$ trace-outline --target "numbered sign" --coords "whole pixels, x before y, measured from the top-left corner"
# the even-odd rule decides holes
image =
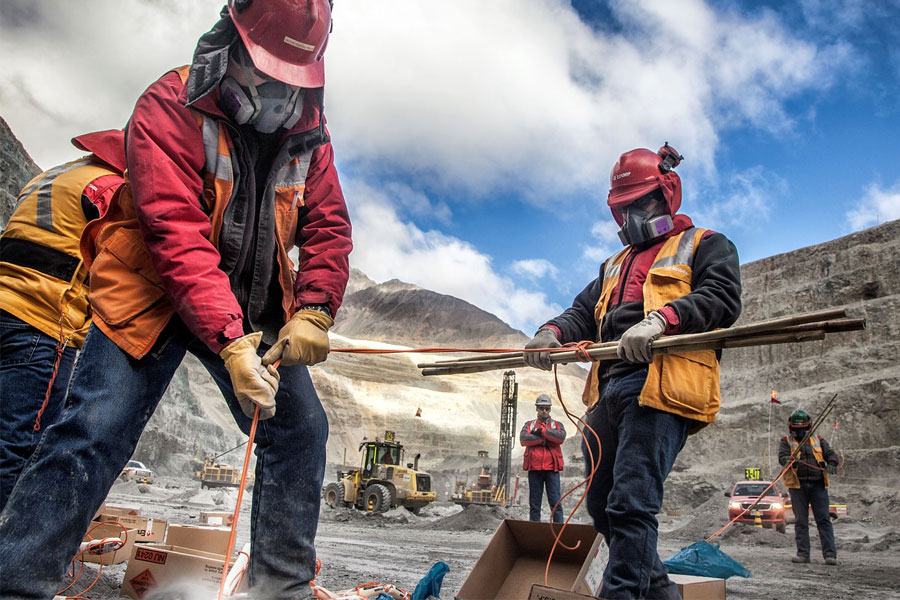
[[[761,479],[761,468],[745,468],[745,480],[751,480],[756,481]]]

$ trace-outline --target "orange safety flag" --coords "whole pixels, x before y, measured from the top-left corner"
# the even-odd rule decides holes
[[[776,390],[772,388],[770,399],[770,403],[775,404],[781,404],[781,403],[778,399],[778,394]]]

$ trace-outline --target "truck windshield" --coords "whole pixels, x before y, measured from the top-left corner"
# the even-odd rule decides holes
[[[742,484],[736,485],[733,492],[732,496],[758,496],[763,493],[770,484],[768,482],[764,483]],[[778,495],[774,488],[769,493],[773,495]]]

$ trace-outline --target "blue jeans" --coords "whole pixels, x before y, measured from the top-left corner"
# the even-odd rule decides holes
[[[135,361],[92,325],[76,365],[65,413],[59,422],[48,428],[30,463],[26,466],[0,520],[0,598],[47,598],[53,595],[94,514],[132,454],[142,431],[187,351],[195,355],[214,378],[241,430],[248,433],[251,421],[241,411],[222,360],[177,322],[163,333],[167,343],[158,344],[155,354]],[[316,533],[328,427],[326,417],[305,366],[281,367],[276,416],[259,423],[256,438],[256,479],[252,496],[250,583],[257,598],[312,598],[308,582],[314,575]]]
[[[597,530],[603,534],[609,546],[609,560],[603,579],[602,596],[611,600],[616,599],[647,598],[680,599],[676,586],[670,580],[657,552],[658,524],[655,516],[661,509],[663,497],[663,484],[687,438],[690,420],[658,410],[639,406],[638,398],[646,377],[646,369],[622,377],[612,378],[602,382],[599,402],[586,414],[586,421],[599,437],[600,447],[592,434],[587,430],[588,445],[582,444],[587,470],[591,469],[590,447],[595,461],[600,456],[599,467],[588,490],[587,507]]]
[[[7,312],[0,310],[0,511],[2,511],[21,471],[34,452],[40,438],[46,428],[56,422],[62,414],[68,385],[76,355],[76,349],[68,345],[63,352],[47,406],[41,416],[39,431],[34,430],[35,421],[44,399],[57,357],[57,340]]]
[[[560,477],[558,472],[546,470],[529,470],[528,475],[529,485],[530,521],[539,522],[541,518],[541,504],[544,488],[546,487],[547,500],[551,511],[561,497]],[[561,503],[552,514],[552,520],[556,523],[564,522],[563,512]]]
[[[809,519],[809,511],[811,505],[818,531],[823,557],[828,558],[837,556],[833,527],[829,515],[829,495],[823,481],[809,482],[801,480],[799,489],[789,489],[793,510],[795,517],[794,529],[797,554],[806,556],[810,556]]]

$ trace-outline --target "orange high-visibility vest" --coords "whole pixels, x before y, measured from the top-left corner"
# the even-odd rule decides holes
[[[679,353],[655,355],[639,398],[640,405],[654,408],[682,416],[706,424],[713,422],[721,403],[719,384],[719,366],[714,349]],[[650,312],[662,308],[666,303],[691,293],[692,268],[694,253],[706,229],[690,228],[668,239],[661,247],[648,273],[643,288],[643,307],[645,316]],[[595,308],[595,321],[598,327],[598,339],[603,319],[608,309],[612,292],[619,280],[621,267],[630,249],[626,248],[606,260],[600,297]],[[583,402],[589,407],[599,400],[599,363],[594,361],[583,394]]]

